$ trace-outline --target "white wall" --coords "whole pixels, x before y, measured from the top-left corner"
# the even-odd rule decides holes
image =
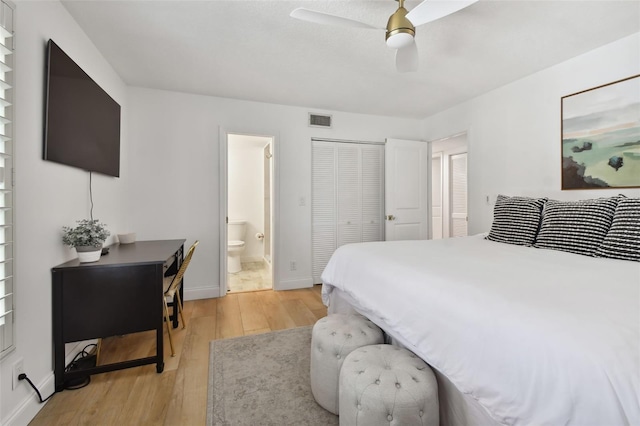
[[[311,137],[316,137],[381,141],[388,137],[415,139],[420,136],[420,120],[414,120],[333,112],[333,129],[320,129],[307,127],[308,111],[323,112],[306,108],[284,106],[139,88],[130,88],[128,104],[130,113],[128,135],[131,144],[130,161],[132,165],[130,186],[131,221],[139,239],[174,238],[200,239],[200,244],[185,278],[185,298],[217,296],[219,291],[220,194],[219,189],[219,127],[233,133],[275,136],[274,149],[280,192],[276,208],[279,216],[274,219],[280,225],[276,232],[279,258],[274,258],[277,284],[283,289],[311,285],[311,214],[310,209],[311,187]],[[297,263],[296,271],[288,270],[291,260]]]
[[[0,424],[26,424],[40,407],[24,382],[16,391],[11,391],[11,366],[16,359],[23,357],[25,371],[46,396],[53,391],[51,328],[51,267],[75,256],[60,243],[61,227],[89,215],[87,172],[42,160],[44,62],[46,41],[51,37],[122,105],[122,176],[118,179],[95,175],[94,182],[95,216],[108,224],[113,233],[135,229],[140,239],[186,238],[188,244],[198,237],[202,242],[185,279],[188,298],[217,295],[219,282],[219,156],[220,128],[231,132],[275,135],[274,154],[278,159],[279,198],[277,202],[278,276],[282,288],[311,284],[310,137],[381,141],[388,137],[432,140],[468,130],[470,150],[470,230],[475,233],[489,228],[492,206],[484,205],[485,194],[543,194],[559,198],[583,198],[623,193],[640,197],[640,190],[560,191],[560,96],[640,73],[640,33],[533,75],[422,121],[333,112],[334,129],[309,128],[306,124],[308,109],[137,88],[127,88],[58,1],[18,1],[15,111],[16,169],[16,350],[0,362]],[[296,260],[298,270],[290,272],[286,266]]]
[[[228,208],[229,220],[246,220],[245,250],[241,255],[242,262],[252,262],[261,261],[264,256],[264,240],[256,240],[255,233],[264,233],[264,146],[270,142],[270,138],[241,135],[235,135],[229,137],[228,148]]]
[[[126,129],[127,113],[125,85],[58,1],[33,2],[20,0],[17,4],[15,76],[15,147],[16,195],[15,200],[16,274],[15,297],[16,350],[0,362],[0,424],[26,424],[40,408],[35,395],[26,382],[22,382],[16,390],[11,390],[12,375],[11,368],[16,359],[23,357],[25,372],[46,397],[53,391],[51,267],[75,257],[73,250],[64,247],[61,242],[61,226],[74,224],[76,219],[89,218],[88,173],[78,169],[42,160],[44,99],[45,47],[50,37],[122,106],[122,129]],[[123,134],[122,143],[121,175],[119,179],[94,174],[93,184],[94,204],[94,217],[106,223],[113,234],[126,226],[127,202],[125,191],[128,180],[127,139]]]
[[[610,196],[620,193],[630,196],[640,196],[639,189],[583,190],[561,191],[561,172],[560,129],[561,97],[640,73],[640,34],[635,34],[534,74],[423,120],[423,139],[434,140],[468,130],[469,154],[469,234],[487,231],[491,225],[493,206],[497,194],[516,195],[541,195],[564,200]],[[490,206],[485,201],[486,195],[491,197]]]

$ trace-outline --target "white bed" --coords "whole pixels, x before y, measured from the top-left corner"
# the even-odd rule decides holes
[[[366,243],[343,246],[334,253],[322,276],[324,301],[331,313],[354,309],[374,321],[396,341],[416,353],[436,370],[440,385],[441,421],[446,424],[589,425],[617,425],[640,424],[640,262],[595,258],[562,252],[491,242],[479,236],[443,240]]]

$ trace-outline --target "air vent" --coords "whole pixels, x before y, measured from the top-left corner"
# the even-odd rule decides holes
[[[313,127],[332,128],[332,115],[321,115],[317,114],[309,113],[309,126]]]

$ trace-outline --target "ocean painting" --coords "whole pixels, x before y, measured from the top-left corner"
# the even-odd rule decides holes
[[[562,190],[600,188],[627,188],[640,187],[640,74],[629,78],[574,94],[562,97]]]

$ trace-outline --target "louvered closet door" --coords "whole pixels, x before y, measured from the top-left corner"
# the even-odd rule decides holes
[[[467,153],[450,155],[450,165],[451,205],[451,220],[450,233],[452,237],[467,236],[468,232],[467,227],[467,217],[468,213],[467,208]]]
[[[312,272],[314,283],[321,283],[320,277],[335,249],[345,244],[367,241],[378,241],[383,239],[383,224],[384,154],[384,146],[376,145],[313,141],[312,147]]]
[[[384,177],[384,147],[379,145],[361,145],[361,172],[362,202],[362,242],[383,241],[383,220],[384,210],[383,199]]]
[[[334,144],[322,142],[313,142],[312,147],[312,272],[314,283],[321,283],[320,277],[336,247],[336,187],[335,148]]]
[[[353,144],[336,144],[337,165],[337,246],[339,247],[345,244],[360,242],[362,241],[361,174],[360,163],[360,146]]]

